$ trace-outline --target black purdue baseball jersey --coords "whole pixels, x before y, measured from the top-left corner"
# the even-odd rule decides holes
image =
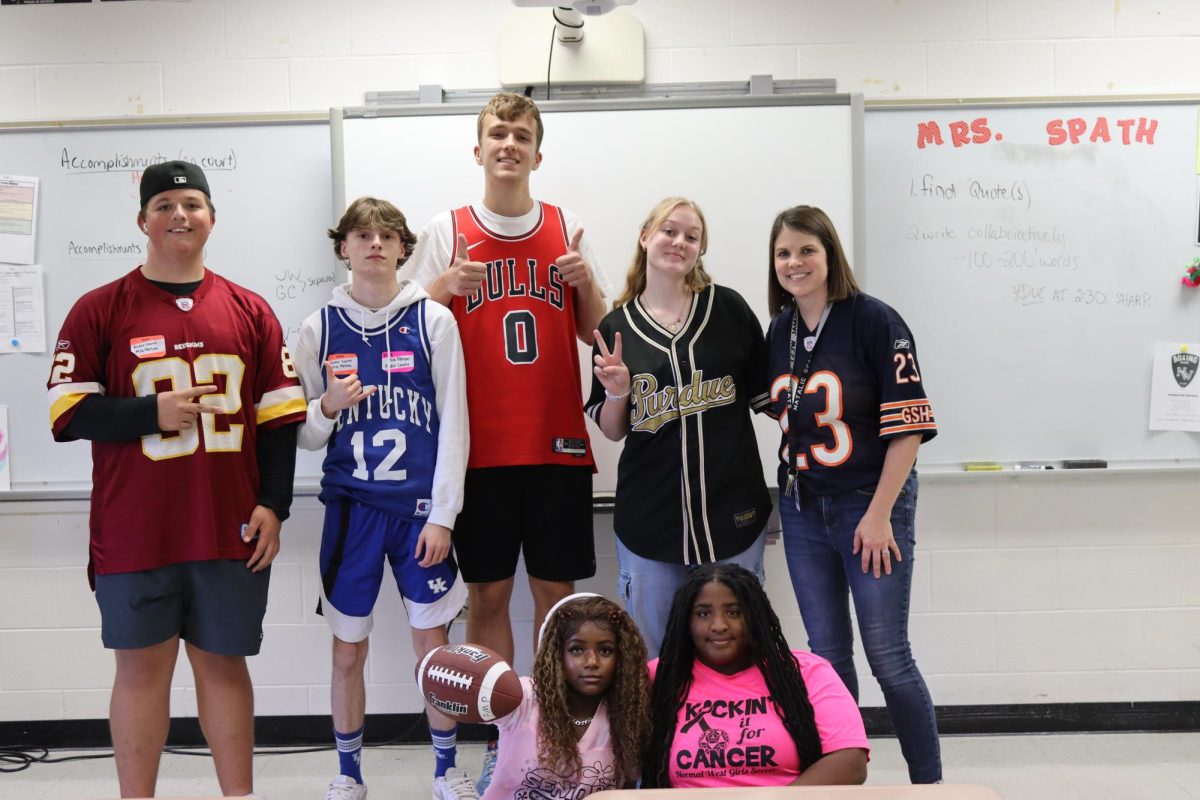
[[[937,434],[933,414],[925,392],[913,335],[899,313],[879,300],[861,292],[834,303],[813,349],[802,398],[788,410],[792,391],[810,355],[802,341],[816,334],[798,319],[794,362],[790,363],[792,322],[796,306],[790,305],[772,320],[767,336],[770,353],[770,412],[783,428],[779,472],[780,486],[785,486],[788,461],[794,462],[796,484],[813,494],[826,495],[870,487],[878,482],[889,440],[898,435],[919,434],[925,442]]]
[[[699,564],[727,558],[744,551],[760,533],[768,518],[770,504],[749,411],[766,409],[766,353],[760,323],[742,297],[726,287],[711,286],[696,294],[681,331],[673,335],[654,321],[637,298],[605,316],[598,327],[609,349],[614,345],[616,331],[622,334],[624,362],[630,370],[629,428],[619,462],[614,525],[622,544],[641,557],[672,563]],[[597,421],[606,396],[603,387],[594,377],[586,411]]]

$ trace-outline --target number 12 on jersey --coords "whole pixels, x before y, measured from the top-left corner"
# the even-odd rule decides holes
[[[390,446],[390,450],[369,473],[367,466],[364,447],[365,435],[363,431],[356,431],[351,438],[351,443],[356,466],[352,473],[353,477],[358,480],[395,481],[403,481],[407,479],[407,470],[393,468],[406,452],[406,437],[402,431],[393,429],[383,429],[375,432],[371,439],[372,447],[378,449]]]

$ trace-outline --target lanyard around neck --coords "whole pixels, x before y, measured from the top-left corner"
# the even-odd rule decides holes
[[[804,365],[798,376],[793,377],[788,404],[788,408],[793,411],[798,410],[800,398],[803,394],[808,378],[816,345],[831,311],[832,303],[827,303],[823,310],[816,330],[813,336],[804,338],[804,346],[808,354]],[[796,362],[799,327],[800,310],[797,306],[794,312],[791,324],[789,347],[789,367],[794,367]]]

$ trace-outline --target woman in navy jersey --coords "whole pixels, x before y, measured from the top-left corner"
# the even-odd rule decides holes
[[[594,380],[585,408],[609,440],[625,442],[618,466],[614,526],[617,539],[618,592],[641,631],[651,657],[658,654],[675,591],[699,564],[734,561],[763,579],[764,528],[771,508],[749,410],[766,411],[765,350],[760,324],[745,300],[733,290],[714,284],[701,262],[707,246],[707,228],[699,206],[683,197],[667,197],[643,220],[624,290],[596,332]]]
[[[914,466],[919,445],[937,434],[932,412],[924,390],[913,335],[897,311],[859,290],[832,222],[816,207],[798,206],[779,213],[771,229],[768,300],[772,318],[768,333],[771,410],[783,429],[779,469],[780,507],[787,564],[812,651],[830,661],[854,696],[858,698],[849,597],[853,596],[863,647],[873,675],[878,680],[913,783],[939,782],[942,774],[935,714],[930,695],[911,653],[907,629],[915,539],[914,525],[917,482]]]

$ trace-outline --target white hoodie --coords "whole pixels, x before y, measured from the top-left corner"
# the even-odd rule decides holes
[[[431,301],[424,304],[425,327],[429,335],[432,378],[439,423],[438,448],[432,486],[432,508],[427,521],[452,529],[463,504],[463,487],[469,448],[469,434],[463,353],[456,321],[448,308]],[[336,420],[327,418],[321,411],[320,400],[324,390],[325,366],[319,359],[322,311],[318,310],[305,319],[300,328],[293,354],[295,364],[308,404],[306,421],[299,426],[298,445],[307,450],[323,450],[334,430]],[[413,281],[402,281],[397,294],[386,307],[373,311],[359,304],[350,295],[351,283],[335,286],[329,306],[349,310],[349,316],[360,320],[364,338],[368,329],[386,329],[388,320],[409,306],[429,295]]]

